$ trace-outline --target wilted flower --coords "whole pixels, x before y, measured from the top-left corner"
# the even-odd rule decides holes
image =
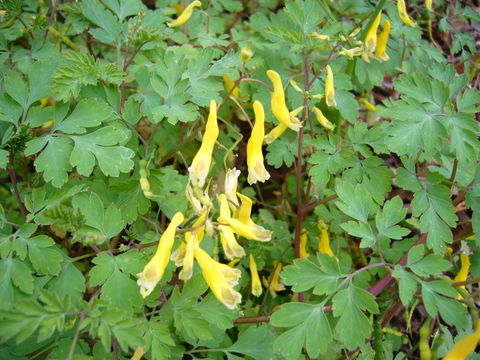
[[[228,201],[232,202],[235,206],[239,207],[239,202],[236,194],[237,190],[238,182],[238,178],[241,173],[240,171],[235,168],[231,169],[229,169],[226,173],[224,186],[225,190],[226,198],[227,196]]]

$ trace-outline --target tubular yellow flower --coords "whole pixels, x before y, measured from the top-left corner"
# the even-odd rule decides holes
[[[309,35],[314,39],[319,40],[324,40],[328,41],[330,40],[330,36],[317,33],[318,32],[313,32]]]
[[[194,186],[203,187],[210,168],[214,146],[219,133],[219,130],[217,120],[217,105],[214,99],[210,101],[210,112],[207,121],[204,135],[201,146],[194,158],[190,167],[188,168],[190,180]]]
[[[330,66],[328,64],[326,67],[327,74],[325,82],[325,90],[326,104],[331,107],[337,105],[335,99],[334,81],[333,77],[333,73]]]
[[[413,21],[412,21],[407,12],[406,7],[405,0],[397,0],[397,8],[398,14],[400,18],[404,24],[410,27],[415,27],[416,25],[417,24]]]
[[[259,297],[262,293],[262,287],[258,273],[256,263],[254,258],[252,254],[250,254],[249,257],[250,262],[249,263],[251,278],[251,291],[253,295]]]
[[[131,356],[131,360],[141,360],[141,359],[145,353],[144,348],[142,347],[137,347],[132,357]]]
[[[265,134],[264,131],[264,110],[262,104],[258,101],[254,101],[253,106],[255,117],[255,123],[247,144],[247,155],[248,175],[247,180],[250,185],[258,181],[263,182],[271,177],[265,168],[262,150],[262,146]]]
[[[363,51],[362,47],[357,47],[349,49],[346,49],[342,47],[342,49],[339,53],[339,55],[342,55],[348,57],[349,59],[353,59],[354,57],[362,55]]]
[[[282,123],[281,123],[275,127],[265,136],[264,140],[266,144],[270,144],[274,141],[284,133],[288,127]]]
[[[317,224],[317,226],[321,233],[320,240],[318,245],[318,249],[320,253],[325,253],[331,256],[335,256],[330,247],[330,240],[328,232],[328,228],[324,221],[323,220],[319,220]]]
[[[454,279],[454,281],[459,282],[466,281],[467,279],[470,267],[470,260],[468,255],[466,254],[462,254],[460,255],[461,263],[461,267]],[[459,295],[458,294],[457,299],[461,299],[462,297],[463,296]],[[459,288],[465,289],[465,285],[463,285]]]
[[[241,173],[240,171],[235,168],[228,170],[225,177],[224,187],[227,200],[231,202],[236,206],[238,207],[240,205],[236,194],[237,190],[238,182],[238,178]]]
[[[386,51],[387,50],[387,46],[389,35],[391,28],[391,24],[389,20],[385,20],[382,31],[378,37],[377,46],[375,51],[375,55],[377,59],[385,61],[389,61],[389,57]]]
[[[293,130],[298,131],[302,127],[302,123],[297,119],[291,117],[285,102],[285,96],[283,87],[281,79],[279,74],[273,70],[268,70],[267,75],[273,84],[274,90],[272,94],[271,100],[271,104],[272,112],[276,119],[281,123]]]
[[[231,260],[228,264],[229,267],[234,268],[236,265],[237,264],[240,262],[240,259],[233,259],[235,260]]]
[[[218,228],[220,231],[220,238],[223,249],[226,257],[230,260],[234,258],[239,258],[244,256],[245,252],[243,248],[239,245],[236,239],[232,229],[230,226],[223,225],[219,225]],[[230,218],[230,211],[227,198],[225,194],[221,194],[218,199],[220,204],[220,218]]]
[[[323,127],[327,130],[331,131],[335,129],[335,125],[330,122],[324,115],[320,109],[316,107],[315,106],[312,110],[314,113],[318,122],[319,122],[322,127]]]
[[[478,342],[480,341],[480,321],[477,321],[476,329],[475,332],[457,342],[447,354],[442,360],[465,360],[468,356],[474,352]]]
[[[242,47],[241,50],[241,59],[244,63],[248,61],[253,56],[253,52],[250,47]]]
[[[265,136],[264,141],[266,144],[270,144],[274,141],[284,133],[288,127],[285,124],[281,123],[275,127]],[[303,110],[304,106],[302,106],[293,110],[289,113],[291,118],[295,119],[295,121],[300,122],[300,121],[297,117],[298,114]]]
[[[275,267],[270,283],[268,286],[268,289],[272,297],[274,298],[276,297],[276,293],[279,291],[285,290],[285,286],[281,283],[280,278],[280,274],[282,270],[283,266],[282,264],[277,261],[274,261],[273,263]]]
[[[292,78],[289,82],[292,87],[298,92],[302,94],[304,93],[304,92]]]
[[[381,20],[382,12],[380,11],[375,19],[367,33],[365,40],[365,51],[369,54],[373,53],[375,51],[377,44],[377,31]]]
[[[425,6],[428,12],[433,12],[432,4],[432,0],[425,0]]]
[[[179,279],[184,281],[188,280],[192,277],[193,273],[194,257],[194,247],[197,240],[197,236],[190,232],[186,232],[185,235],[185,244],[186,242],[184,254],[182,261],[182,269],[179,274]]]
[[[156,285],[161,279],[168,264],[169,259],[172,246],[173,246],[176,230],[179,225],[184,221],[184,217],[181,212],[177,212],[172,219],[166,230],[162,235],[159,241],[158,247],[155,254],[145,267],[142,272],[137,274],[138,279],[137,283],[140,287],[140,292],[143,298],[147,297],[154,289]]]
[[[234,290],[233,286],[237,284],[241,274],[240,270],[231,268],[227,265],[219,263],[209,256],[207,252],[202,249],[196,242],[195,244],[194,255],[202,271],[203,277],[217,299],[224,304],[227,308],[232,309],[236,308],[241,301],[241,294]]]
[[[255,240],[265,242],[270,241],[272,232],[266,229],[259,225],[255,224],[251,218],[252,200],[246,196],[239,193],[237,194],[242,203],[240,207],[237,212],[236,218],[226,217],[221,216],[218,220],[223,223],[230,225],[234,232],[239,235],[251,240]]]
[[[178,4],[173,4],[172,7],[177,13],[177,14],[181,14],[184,10],[184,8],[181,3],[176,3]]]
[[[231,81],[228,75],[223,75],[223,80],[225,89],[228,95],[229,92],[233,97],[239,98],[239,87],[237,86],[235,86],[235,82]],[[233,87],[233,91],[232,89]]]
[[[166,24],[170,27],[176,27],[184,24],[192,15],[194,7],[200,7],[202,2],[198,1],[194,1],[188,5],[178,17],[178,18],[171,22],[170,22]]]
[[[366,109],[373,112],[374,111],[376,110],[376,107],[366,99],[364,98],[359,98],[359,101],[364,104]]]
[[[302,229],[302,232],[300,236],[300,256],[301,258],[305,258],[308,257],[308,253],[306,248],[307,246],[308,239],[307,232],[305,229]]]
[[[195,238],[195,239],[199,244],[203,239],[205,231],[205,224],[201,226],[199,225],[206,221],[208,210],[204,210],[204,211],[195,222],[192,227],[197,230],[190,232],[186,232],[185,235],[184,240],[176,250],[172,254],[170,259],[174,262],[177,267],[184,266],[185,259],[187,254],[186,255],[187,249],[187,245],[191,237]]]

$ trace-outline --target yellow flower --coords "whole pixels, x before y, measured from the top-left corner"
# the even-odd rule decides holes
[[[272,297],[275,298],[276,296],[276,292],[280,291],[285,290],[285,286],[281,283],[280,278],[280,274],[282,270],[283,265],[277,261],[272,261],[275,267],[269,286],[268,284],[268,289]]]
[[[313,38],[317,40],[324,40],[328,41],[330,40],[330,36],[321,34],[318,34],[317,32],[313,32],[309,35]]]
[[[302,232],[300,236],[300,256],[301,258],[305,258],[308,257],[308,253],[306,248],[307,246],[308,239],[307,232],[305,229],[302,229]]]
[[[373,22],[367,33],[367,34],[365,38],[365,51],[369,54],[373,53],[374,52],[377,45],[377,31],[381,20],[382,12],[380,11]]]
[[[342,49],[339,53],[339,55],[347,56],[349,59],[353,59],[353,57],[359,56],[363,54],[363,48],[361,47],[357,47],[349,49],[346,49],[342,47]]]
[[[223,80],[225,89],[228,95],[229,94],[237,98],[239,98],[239,87],[237,86],[235,86],[235,82],[231,81],[228,75],[223,75]]]
[[[169,259],[172,246],[173,246],[176,230],[179,225],[184,221],[184,217],[181,212],[177,212],[172,219],[166,230],[162,235],[159,241],[158,247],[155,254],[145,267],[142,272],[137,274],[138,279],[137,283],[140,287],[140,292],[143,298],[147,297],[152,292],[156,285],[161,279],[168,264]]]
[[[320,109],[316,107],[315,107],[312,109],[315,115],[317,120],[320,124],[323,127],[327,130],[331,131],[335,129],[335,125],[330,122],[324,115]]]
[[[274,141],[284,133],[288,127],[285,124],[281,123],[275,127],[265,136],[264,141],[266,144],[270,144]],[[290,117],[294,119],[299,122],[301,121],[296,116],[303,110],[304,106],[302,106],[293,110],[289,113]]]
[[[248,176],[247,180],[250,185],[258,181],[263,182],[269,179],[270,175],[265,168],[262,150],[262,146],[265,134],[264,131],[264,110],[262,104],[258,101],[254,101],[253,106],[255,117],[255,123],[247,144],[247,154]]]
[[[179,274],[179,279],[184,281],[188,280],[192,277],[193,273],[194,257],[194,247],[197,240],[196,234],[192,234],[190,231],[185,234],[185,247],[184,255],[182,259],[182,269]]]
[[[253,55],[253,53],[250,47],[242,47],[241,50],[241,59],[244,63],[248,61]]]
[[[229,225],[235,233],[248,239],[253,240],[261,241],[263,242],[270,241],[272,232],[266,229],[259,225],[255,224],[251,218],[252,200],[246,196],[238,192],[237,194],[242,203],[238,210],[235,218],[227,217],[220,216],[218,220],[220,222]]]
[[[219,133],[219,130],[217,120],[217,105],[214,99],[210,101],[210,112],[206,123],[206,127],[201,146],[194,158],[190,167],[188,168],[190,180],[194,186],[203,187],[210,168],[214,146]]]
[[[225,177],[224,187],[227,200],[232,203],[236,206],[238,207],[240,205],[236,194],[237,190],[238,182],[238,178],[241,173],[240,171],[235,168],[228,170]]]
[[[372,112],[376,110],[376,107],[366,99],[364,98],[359,98],[359,101],[364,104],[367,110],[372,111]]]
[[[425,6],[428,12],[433,12],[432,4],[432,0],[425,0]]]
[[[380,60],[387,61],[389,60],[389,57],[386,51],[387,49],[387,44],[391,27],[391,24],[389,20],[385,20],[382,31],[378,37],[376,51],[375,49],[375,54],[376,58]]]
[[[405,0],[397,0],[397,8],[398,14],[400,18],[404,24],[410,27],[415,27],[416,25],[417,24],[413,21],[412,21],[407,12],[406,7]]]
[[[226,257],[230,260],[234,258],[239,258],[244,256],[245,252],[243,248],[239,245],[236,239],[233,231],[231,227],[226,225],[219,225],[218,228],[220,231],[220,238],[223,249]],[[220,204],[220,218],[230,218],[230,211],[227,198],[225,194],[221,194],[218,199]]]
[[[178,17],[177,19],[166,24],[170,27],[176,27],[182,25],[187,21],[188,21],[191,16],[193,12],[194,7],[199,7],[202,5],[200,1],[194,1],[188,5]]]
[[[292,78],[291,80],[289,80],[290,85],[298,92],[302,94],[304,93],[304,92]]]
[[[334,83],[333,74],[330,66],[328,64],[326,67],[327,74],[325,82],[325,90],[326,104],[331,107],[332,106],[336,106],[335,96]]]
[[[208,210],[204,210],[204,211],[195,222],[192,227],[197,229],[193,231],[189,231],[185,233],[184,240],[176,250],[172,254],[170,259],[174,262],[177,267],[184,266],[185,261],[187,261],[187,267],[190,263],[193,267],[193,253],[188,253],[189,258],[187,260],[187,245],[192,237],[196,242],[200,243],[203,239],[205,231],[205,224],[200,225],[206,221]],[[188,276],[188,269],[183,273]]]
[[[132,357],[131,356],[131,360],[141,360],[141,359],[145,353],[144,348],[142,347],[137,347]]]
[[[468,275],[470,267],[470,260],[467,254],[462,254],[460,255],[461,263],[461,267],[454,279],[455,282],[462,282],[467,280]],[[456,299],[462,299],[462,295],[458,295]],[[464,284],[459,288],[465,289],[465,288]]]
[[[249,263],[251,278],[251,291],[253,295],[259,297],[262,293],[262,287],[258,273],[256,263],[254,258],[252,254],[250,254],[249,257],[250,263]]]
[[[177,14],[181,14],[184,10],[184,8],[181,3],[176,3],[178,4],[173,4],[172,7],[177,13]]]
[[[264,140],[266,144],[270,144],[274,141],[284,133],[288,127],[282,123],[281,123],[275,127],[265,136]]]
[[[478,342],[480,341],[480,319],[477,323],[475,332],[457,342],[447,354],[442,360],[465,360],[468,356],[474,352]]]
[[[321,233],[320,240],[318,245],[318,249],[320,253],[325,253],[331,256],[335,256],[330,247],[330,240],[328,232],[328,228],[324,221],[323,220],[319,220],[317,224],[317,226]]]
[[[293,130],[298,131],[302,127],[302,123],[298,119],[291,117],[285,102],[285,96],[283,87],[281,79],[279,74],[273,70],[268,70],[267,75],[273,84],[274,90],[272,94],[271,100],[271,104],[272,112],[276,119],[281,123]]]
[[[207,252],[202,249],[196,242],[195,244],[194,251],[194,255],[202,271],[203,277],[217,299],[224,304],[227,308],[232,309],[236,308],[241,301],[241,294],[234,290],[233,286],[237,284],[241,274],[240,270],[231,268],[227,265],[219,263],[209,256]]]

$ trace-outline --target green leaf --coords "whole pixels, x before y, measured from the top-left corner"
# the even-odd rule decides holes
[[[34,286],[32,274],[28,266],[20,260],[11,257],[0,260],[0,287],[2,290],[0,297],[0,309],[5,309],[11,307],[14,303],[14,286],[23,292],[29,294],[33,293]]]
[[[273,351],[273,347],[274,335],[267,325],[260,325],[258,326],[251,326],[249,327],[239,335],[237,341],[229,347],[225,349],[225,351],[243,354],[257,360],[267,360],[274,359],[275,355]]]
[[[305,348],[310,357],[316,358],[320,353],[325,353],[329,344],[332,340],[332,333],[329,322],[324,312],[324,308],[323,304],[317,305],[293,302],[282,305],[281,309],[273,313],[270,321],[273,326],[280,327],[289,327],[290,329],[280,335],[274,342],[274,348],[278,351],[288,360],[292,359],[297,359],[300,354],[303,346]]]
[[[350,234],[361,239],[360,247],[364,248],[365,247],[371,247],[376,243],[377,239],[372,229],[368,223],[352,221],[348,221],[348,222],[340,224],[343,229]]]
[[[106,103],[94,98],[81,99],[70,115],[59,123],[54,126],[54,130],[63,132],[69,134],[82,134],[86,132],[86,128],[99,126],[103,122],[109,120],[114,112]]]
[[[382,211],[378,213],[375,217],[375,223],[379,233],[389,238],[394,239],[400,239],[405,236],[410,232],[408,229],[395,225],[401,221],[405,218],[407,212],[400,197],[396,196],[390,200],[385,202]]]
[[[451,325],[454,325],[459,328],[464,328],[467,326],[468,322],[467,308],[457,300],[455,300],[444,296],[455,297],[457,293],[446,280],[435,280],[428,282],[421,281],[422,289],[422,297],[426,310],[431,317],[435,317],[438,312],[444,321]]]
[[[90,31],[90,32],[97,40],[108,43],[113,43],[119,36],[122,30],[121,24],[110,11],[106,10],[99,0],[84,0],[80,5],[83,15],[94,24],[101,27]]]
[[[25,152],[27,156],[35,153],[38,148],[34,147],[39,139],[45,144],[48,144],[34,162],[37,172],[43,172],[43,177],[47,182],[51,182],[54,187],[61,187],[68,179],[68,173],[71,169],[69,158],[73,147],[70,139],[66,137],[55,137],[48,135],[42,138],[37,138],[32,140],[27,143],[27,148]]]
[[[281,138],[272,143],[267,148],[268,153],[266,157],[268,164],[273,166],[276,168],[280,168],[284,164],[289,167],[293,165],[297,152],[297,145],[295,141],[288,141],[285,137],[281,137]]]
[[[318,254],[317,257],[311,257],[303,259],[297,259],[293,260],[293,264],[285,267],[281,274],[282,279],[285,285],[292,286],[292,290],[296,292],[300,292],[309,290],[313,288],[314,294],[332,294],[337,288],[339,281],[342,277],[338,263],[336,259],[326,254]]]
[[[447,271],[451,266],[450,262],[449,262],[438,255],[431,254],[418,261],[413,263],[409,263],[408,267],[409,266],[413,272],[420,276],[425,277],[431,276],[440,275],[445,271]]]
[[[29,91],[25,82],[22,77],[19,73],[14,71],[9,71],[5,76],[4,84],[7,94],[11,96],[17,103],[21,105],[24,110],[28,107],[28,95]]]
[[[445,117],[444,125],[450,136],[450,149],[456,156],[460,162],[467,163],[472,163],[478,160],[479,154],[480,143],[478,139],[479,126],[473,114],[455,114],[457,115]]]
[[[148,323],[149,327],[145,335],[147,343],[151,343],[151,348],[152,356],[154,360],[167,360],[171,358],[171,347],[175,345],[175,343],[171,336],[170,331],[168,325],[164,322],[162,322],[162,319],[158,317],[153,317]]]
[[[365,338],[369,337],[373,329],[367,317],[362,311],[366,310],[373,314],[379,313],[378,306],[373,295],[363,289],[350,283],[349,287],[338,292],[332,299],[332,304],[333,315],[339,318],[336,328],[341,340],[348,349],[353,349],[363,344]]]
[[[341,90],[335,93],[335,97],[339,111],[343,118],[344,118],[351,123],[355,123],[359,115],[358,109],[359,107],[358,103],[355,99],[355,96],[350,92]]]
[[[394,272],[393,270],[392,274],[395,278],[399,279],[399,290],[400,298],[402,302],[405,306],[408,306],[414,295],[416,291],[418,286],[416,277],[406,271],[403,267],[399,265],[395,265]]]
[[[112,256],[105,253],[98,254],[93,260],[96,265],[89,271],[89,277],[91,286],[103,285],[101,289],[101,298],[109,302],[112,307],[129,312],[134,308],[140,307],[143,303],[138,286],[135,281],[131,279],[130,275],[135,274],[141,271],[143,264],[140,253],[134,251],[132,251],[116,256]],[[122,293],[122,297],[117,295]]]
[[[376,211],[377,207],[373,201],[371,196],[364,186],[358,184],[355,186],[348,182],[344,182],[337,185],[336,190],[340,200],[336,202],[337,207],[344,213],[359,221],[366,223],[368,219],[368,217]]]
[[[122,146],[114,146],[123,140],[123,133],[113,126],[108,126],[99,129],[92,133],[81,136],[70,136],[75,144],[70,157],[70,162],[72,166],[76,166],[79,173],[85,176],[90,176],[97,161],[99,166],[105,176],[119,176],[120,172],[124,173],[128,172],[132,169],[134,162],[131,160],[134,156],[134,152],[129,148]]]

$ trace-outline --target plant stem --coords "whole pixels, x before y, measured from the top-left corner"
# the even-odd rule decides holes
[[[8,164],[7,168],[12,186],[14,191],[15,197],[17,201],[20,211],[23,217],[26,218],[26,217],[29,213],[21,199],[17,184],[18,183],[16,175],[13,164],[13,161],[14,157],[12,152],[10,152],[9,164]]]
[[[86,314],[82,313],[79,318],[79,320],[78,325],[73,338],[72,341],[66,360],[72,360],[74,355],[75,348],[78,341],[81,330],[81,326],[83,321],[85,317],[85,315]]]

